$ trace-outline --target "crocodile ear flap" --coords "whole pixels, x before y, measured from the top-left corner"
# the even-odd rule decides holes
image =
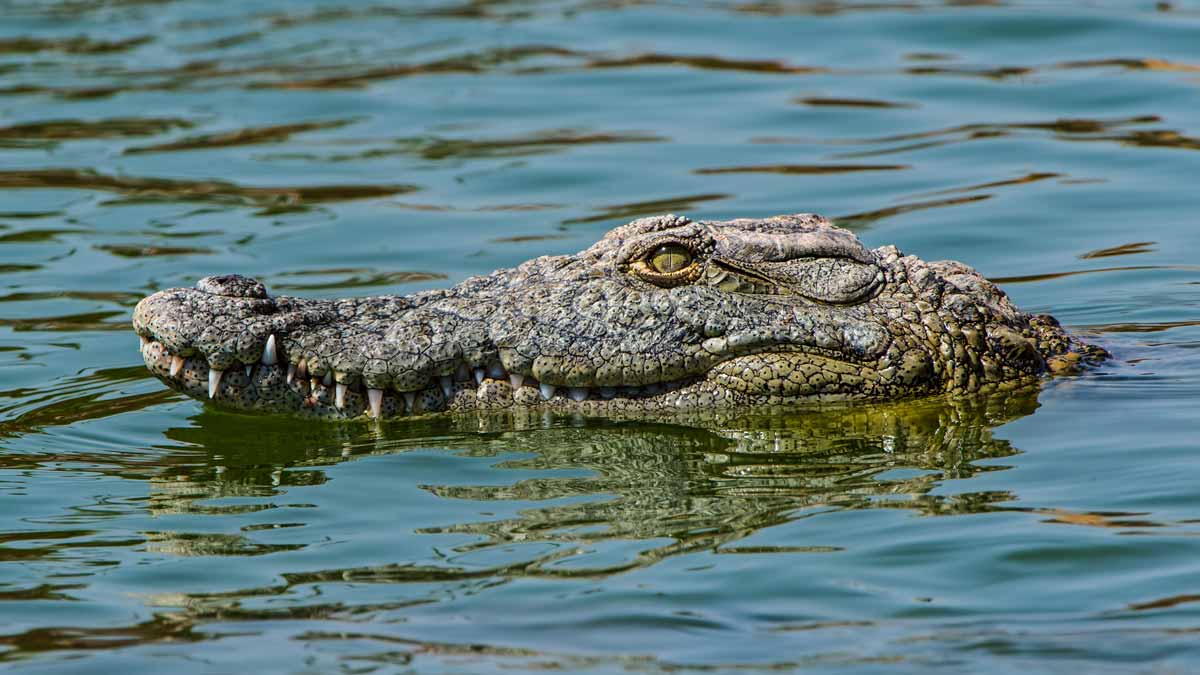
[[[723,258],[745,263],[783,262],[806,258],[842,258],[866,264],[877,262],[876,255],[864,246],[854,234],[847,230],[834,226],[819,215],[778,216],[763,220],[731,221],[727,223],[713,223],[712,226],[719,229],[720,236],[715,237],[715,254]]]
[[[795,294],[817,301],[832,304],[853,304],[871,298],[883,283],[883,272],[877,265],[844,258],[824,257],[820,258],[801,258],[784,262],[762,263],[755,265],[755,270],[782,287]]]

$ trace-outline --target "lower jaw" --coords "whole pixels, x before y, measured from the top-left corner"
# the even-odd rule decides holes
[[[528,380],[516,389],[510,381],[489,378],[461,380],[447,378],[423,390],[412,392],[384,391],[380,408],[380,418],[399,418],[442,412],[503,410],[507,409],[554,410],[600,414],[628,411],[672,410],[730,406],[752,402],[744,395],[714,387],[705,387],[703,378],[693,378],[642,387],[546,388]],[[224,372],[210,397],[209,365],[203,357],[184,358],[182,368],[171,374],[173,355],[158,341],[148,341],[142,345],[142,355],[148,370],[171,388],[194,398],[234,411],[282,414],[329,420],[369,419],[374,417],[365,389],[347,386],[339,397],[338,388],[332,381],[314,386],[306,379],[288,380],[287,363],[231,368]]]

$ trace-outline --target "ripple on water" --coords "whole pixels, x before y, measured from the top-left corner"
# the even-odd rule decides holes
[[[725,2],[400,2],[0,1],[0,456],[0,664],[103,671],[343,670],[653,672],[684,670],[1196,670],[1196,428],[1200,278],[1195,264],[1197,9],[1192,3]],[[300,294],[405,293],[438,288],[540,255],[578,251],[616,224],[667,211],[714,219],[820,211],[877,245],[973,265],[1029,310],[1050,312],[1115,355],[1095,371],[1008,396],[886,405],[722,412],[637,420],[511,415],[332,425],[221,414],[163,389],[141,366],[128,325],[131,304],[149,292],[238,271]]]

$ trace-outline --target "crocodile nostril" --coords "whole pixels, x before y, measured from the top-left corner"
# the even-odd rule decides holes
[[[196,288],[201,291],[216,295],[247,298],[265,299],[269,297],[265,287],[261,282],[255,279],[234,274],[230,275],[209,276],[201,279],[196,283]]]

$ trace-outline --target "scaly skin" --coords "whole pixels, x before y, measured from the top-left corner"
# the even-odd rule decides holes
[[[192,289],[167,289],[142,300],[132,316],[147,367],[170,387],[197,398],[242,411],[286,413],[333,419],[511,407],[569,409],[593,414],[851,399],[892,399],[933,394],[998,390],[1103,359],[1106,353],[1065,333],[1051,316],[1022,314],[997,287],[957,261],[925,262],[887,246],[872,250],[819,216],[804,214],[757,220],[700,223],[672,215],[641,219],[610,231],[597,244],[575,255],[543,257],[441,290],[413,294],[327,301],[268,295],[262,283],[240,276],[206,277]]]

